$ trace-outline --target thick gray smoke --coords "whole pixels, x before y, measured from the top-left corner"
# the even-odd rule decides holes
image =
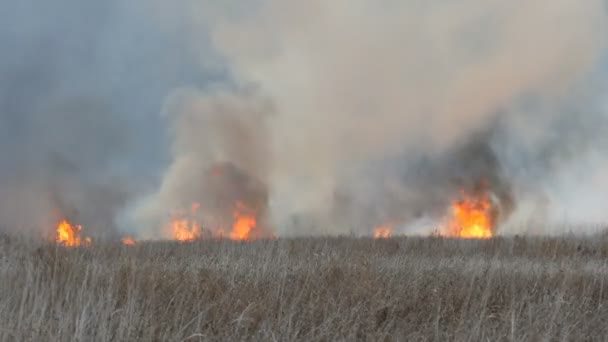
[[[503,222],[509,219],[513,211],[540,217],[538,206],[559,208],[564,198],[553,176],[560,172],[569,175],[568,165],[579,163],[595,137],[601,136],[597,126],[572,126],[573,122],[606,121],[605,112],[579,96],[597,89],[592,80],[606,48],[606,12],[602,1],[568,1],[536,0],[523,3],[473,0],[454,2],[291,1],[265,0],[249,15],[226,16],[213,25],[214,42],[226,59],[239,84],[254,84],[258,93],[271,100],[276,114],[269,123],[273,150],[268,184],[270,188],[272,216],[280,233],[308,234],[313,225],[327,226],[319,231],[337,233],[368,230],[375,224],[390,221],[402,222],[404,231],[420,217],[438,218],[460,189],[473,191],[479,182],[486,182],[501,204]],[[525,219],[520,213],[512,218]]]
[[[172,212],[200,203],[206,220],[230,221],[234,202],[242,201],[263,218],[263,230],[272,228],[278,235],[352,232],[367,233],[376,225],[393,221],[401,232],[428,232],[433,220],[439,220],[460,191],[475,192],[487,188],[498,205],[501,230],[506,233],[533,229],[526,222],[604,221],[608,143],[602,138],[608,115],[602,95],[606,90],[608,17],[604,0],[535,0],[506,2],[497,0],[431,1],[353,0],[323,1],[272,0],[211,2],[191,0],[177,2],[109,0],[94,4],[73,0],[60,0],[45,6],[30,0],[11,2],[0,0],[0,47],[0,119],[2,163],[0,167],[0,224],[6,229],[42,230],[59,216],[68,217],[99,235],[128,231],[151,238],[168,236],[163,227]],[[224,176],[214,178],[218,166]]]
[[[473,193],[486,186],[498,204],[497,219],[506,226],[511,221],[553,216],[546,208],[559,208],[564,199],[554,176],[560,172],[569,175],[568,165],[581,162],[594,137],[600,137],[598,126],[570,125],[577,122],[606,121],[606,112],[579,95],[596,92],[601,83],[592,81],[602,64],[602,56],[606,51],[607,15],[602,1],[539,0],[520,2],[470,0],[464,1],[306,1],[262,0],[249,11],[220,10],[209,22],[215,46],[224,58],[238,88],[250,89],[245,97],[202,93],[199,100],[202,104],[220,102],[228,111],[205,105],[174,115],[180,123],[184,116],[200,118],[199,125],[175,129],[174,162],[167,173],[160,191],[150,196],[137,216],[141,219],[180,204],[182,190],[202,175],[209,162],[233,162],[269,186],[271,218],[278,234],[369,232],[374,225],[395,221],[403,232],[413,232],[419,219],[439,220],[462,189]],[[269,149],[257,149],[237,140],[244,132],[205,122],[209,118],[238,117],[262,135],[257,136]],[[264,130],[251,125],[264,113],[270,115]],[[267,99],[273,106],[265,108],[244,103],[257,102],[256,97]],[[205,136],[204,141],[179,147],[193,135]],[[236,146],[243,155],[210,152]],[[183,166],[184,160],[204,167]]]
[[[334,214],[345,225],[361,232],[369,231],[370,227],[378,226],[388,223],[392,225],[410,225],[419,220],[440,218],[446,214],[446,209],[456,200],[460,199],[462,192],[478,199],[487,194],[493,196],[496,206],[494,221],[498,224],[504,222],[515,209],[514,191],[511,179],[506,176],[505,171],[490,143],[495,135],[493,131],[483,131],[468,138],[464,144],[458,144],[440,153],[430,156],[425,154],[414,157],[409,155],[379,163],[375,163],[368,168],[368,173],[363,177],[342,182],[334,200],[336,207]],[[428,223],[425,228],[427,232],[438,224]]]

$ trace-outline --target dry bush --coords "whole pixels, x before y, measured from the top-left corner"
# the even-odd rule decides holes
[[[70,249],[17,237],[0,236],[0,339],[10,341],[213,341],[236,340],[291,341],[345,341],[362,340],[385,341],[473,341],[600,340],[608,336],[608,296],[607,239],[545,238],[500,238],[484,241],[461,241],[438,238],[400,238],[381,240],[346,238],[307,238],[241,243],[226,241],[204,241],[193,243],[149,242],[130,247],[110,243]]]

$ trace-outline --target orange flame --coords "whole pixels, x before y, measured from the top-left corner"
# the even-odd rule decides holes
[[[249,240],[255,238],[252,234],[254,233],[257,226],[257,217],[253,211],[240,202],[237,202],[233,212],[233,216],[232,229],[228,231],[222,227],[209,227],[209,231],[205,230],[205,236],[222,239],[226,237],[232,240]],[[175,213],[169,225],[169,229],[172,233],[173,239],[180,241],[191,241],[203,238],[203,232],[198,211],[200,204],[197,203],[193,205],[190,213],[183,211]]]
[[[230,239],[235,240],[249,240],[251,232],[256,228],[257,222],[255,215],[250,214],[242,212],[247,208],[241,203],[237,203],[237,207],[234,211],[234,223],[232,227],[232,231],[230,234]]]
[[[249,215],[240,213],[236,210],[234,214],[234,219],[235,219],[232,232],[230,234],[230,239],[235,240],[248,240],[252,231],[256,226],[256,217]]]
[[[200,225],[195,222],[191,222],[191,220],[186,218],[187,219],[179,219],[171,221],[171,228],[173,232],[173,236],[175,240],[182,241],[192,241],[198,239],[200,236]]]
[[[382,239],[392,238],[393,228],[391,225],[383,225],[383,226],[376,227],[374,231],[373,236],[375,239],[379,239],[384,238]]]
[[[200,238],[201,232],[201,226],[196,220],[196,215],[200,204],[196,203],[192,205],[191,213],[183,212],[178,212],[174,214],[170,223],[169,224],[169,229],[172,233],[173,237],[175,240],[184,242],[196,240]]]
[[[452,205],[452,214],[450,219],[446,226],[444,236],[468,239],[488,239],[493,237],[494,224],[492,217],[492,203],[488,195],[484,195],[478,198],[471,197],[463,193],[461,200],[455,201]]]
[[[122,240],[123,245],[132,246],[136,244],[136,240],[134,238],[130,237],[123,237]]]
[[[73,225],[66,220],[63,220],[57,224],[56,231],[57,234],[55,239],[57,243],[67,247],[75,247],[84,244],[88,245],[92,242],[91,238],[87,237],[83,239],[80,235],[82,231],[82,226],[78,225]]]

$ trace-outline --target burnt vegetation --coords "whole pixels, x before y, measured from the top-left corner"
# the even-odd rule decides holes
[[[285,239],[247,242],[220,240],[187,243],[169,242],[144,242],[131,246],[100,242],[90,246],[72,248],[3,235],[0,242],[0,339],[10,341],[207,341],[234,340],[326,341],[339,340],[410,341],[465,341],[593,340],[608,335],[605,321],[608,316],[608,237],[582,238],[567,237],[551,238],[519,237],[484,240],[462,240],[404,237],[378,240],[346,237]]]

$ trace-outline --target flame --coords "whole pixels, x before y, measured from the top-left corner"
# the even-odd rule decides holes
[[[376,239],[384,238],[385,239],[392,237],[393,229],[394,228],[390,225],[385,225],[377,227],[374,231],[373,236]]]
[[[134,238],[130,237],[123,237],[122,239],[122,243],[125,245],[131,246],[136,244],[136,240]]]
[[[174,239],[183,242],[196,240],[200,238],[201,232],[201,225],[196,220],[197,213],[200,206],[199,202],[192,205],[190,213],[182,211],[174,213],[172,216],[171,222],[169,224],[169,229],[172,233]]]
[[[249,240],[251,232],[256,228],[257,222],[255,215],[244,213],[245,209],[246,209],[244,205],[238,202],[236,208],[234,212],[234,220],[233,229],[230,235],[230,239],[235,240]]]
[[[176,219],[171,222],[171,228],[173,232],[173,236],[175,240],[182,241],[192,241],[198,239],[200,236],[200,226],[198,223],[194,222],[187,218],[183,219]]]
[[[202,221],[198,212],[201,204],[195,203],[190,212],[184,211],[179,211],[173,214],[170,222],[167,230],[171,231],[173,239],[180,241],[191,241],[200,239],[204,237],[209,237],[222,239],[226,237],[232,240],[250,240],[254,238],[253,234],[257,226],[257,215],[250,209],[241,202],[237,202],[233,211],[232,225],[232,229],[226,229],[222,226],[214,227],[207,227],[203,233],[203,229]]]
[[[74,247],[79,246],[84,244],[87,245],[91,244],[92,241],[90,237],[81,238],[82,226],[78,225],[74,225],[64,219],[57,224],[56,231],[57,234],[55,239],[57,243],[67,247]]]
[[[476,198],[466,195],[463,191],[462,199],[452,203],[452,214],[450,219],[446,226],[444,236],[468,239],[488,239],[493,237],[493,231],[494,225],[492,217],[492,202],[487,194]]]

